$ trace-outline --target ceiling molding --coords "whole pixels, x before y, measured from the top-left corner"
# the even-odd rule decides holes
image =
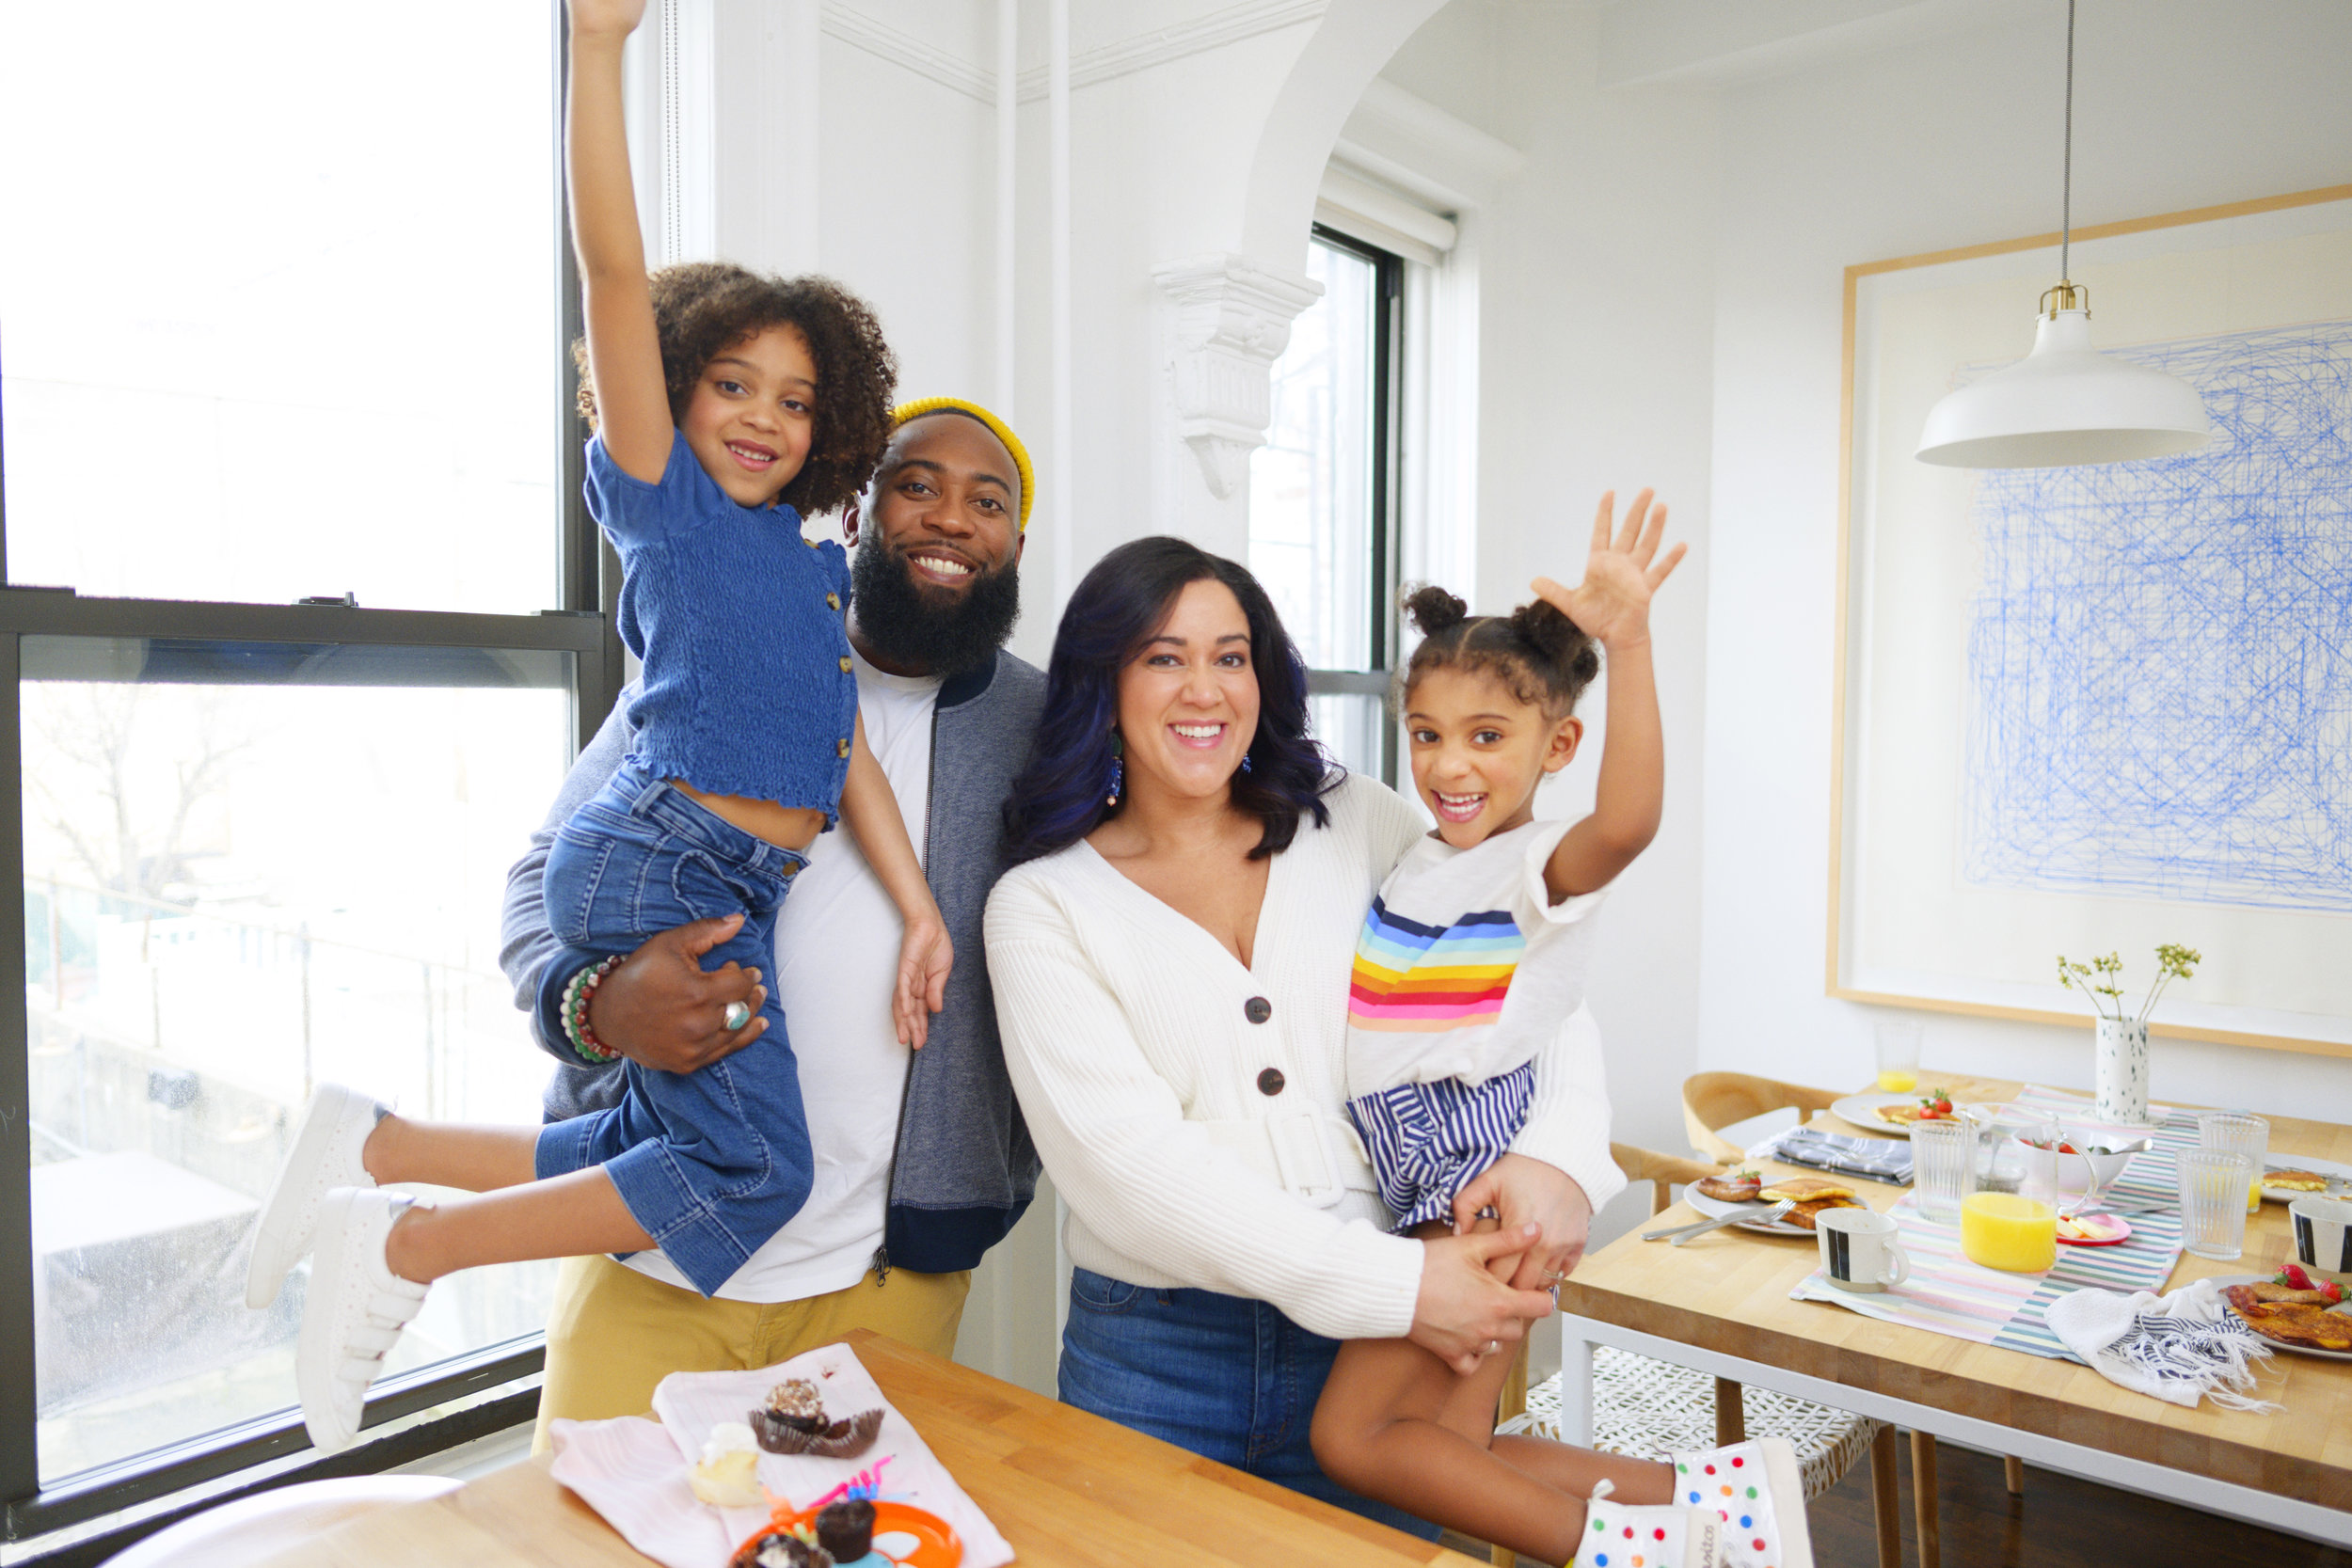
[[[1074,90],[1283,28],[1319,20],[1329,8],[1332,0],[1248,0],[1185,23],[1146,32],[1073,55],[1071,64],[1071,85]],[[1047,69],[1039,67],[1023,71],[1018,78],[1020,102],[1041,101],[1048,93]]]
[[[993,103],[995,74],[866,12],[829,0],[822,8],[823,32],[926,78],[985,103]]]

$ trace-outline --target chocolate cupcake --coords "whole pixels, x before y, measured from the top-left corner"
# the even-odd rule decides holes
[[[831,1503],[818,1513],[816,1526],[818,1544],[838,1563],[854,1563],[871,1553],[875,1511],[872,1501],[857,1498]]]
[[[806,1433],[818,1433],[828,1424],[818,1389],[814,1383],[803,1379],[791,1379],[776,1386],[769,1394],[766,1408],[772,1418],[783,1427]]]
[[[748,1541],[730,1561],[729,1568],[834,1568],[834,1558],[819,1545],[813,1544],[797,1535],[783,1531],[771,1531]]]
[[[760,1446],[769,1451],[783,1454],[808,1454],[830,1458],[852,1458],[866,1451],[874,1442],[883,1419],[883,1411],[877,1407],[839,1420],[830,1421],[814,1431],[806,1431],[768,1410],[751,1412],[749,1422]]]

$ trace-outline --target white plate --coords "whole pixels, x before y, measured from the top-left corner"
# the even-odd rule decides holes
[[[1708,1197],[1692,1188],[1685,1188],[1684,1199],[1705,1218],[1718,1218],[1740,1210],[1754,1209],[1759,1214],[1772,1206],[1761,1202],[1737,1203]],[[1812,1239],[1817,1232],[1781,1221],[1767,1223],[1749,1221],[1737,1224],[1729,1227],[1761,1234]]]
[[[1909,1139],[1910,1125],[1883,1121],[1876,1113],[1881,1106],[1915,1103],[1924,1097],[1921,1091],[1899,1093],[1874,1092],[1848,1096],[1834,1101],[1830,1107],[1831,1112],[1859,1130],[1888,1136]]]
[[[2282,1154],[2266,1155],[2264,1163],[2265,1170],[2299,1169],[2333,1179],[2330,1191],[2320,1193],[2293,1192],[2264,1187],[2264,1200],[2283,1204],[2304,1196],[2320,1197],[2343,1195],[2342,1183],[2352,1183],[2352,1165],[2313,1158],[2303,1158]]]
[[[2272,1350],[2339,1361],[2352,1361],[2352,1351],[2332,1351],[2315,1347],[2302,1346],[2257,1335]],[[2259,1283],[2274,1278],[2273,1275],[2242,1274],[2211,1277],[2217,1287]]]

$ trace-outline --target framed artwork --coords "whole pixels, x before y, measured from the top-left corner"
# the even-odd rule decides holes
[[[2057,234],[1850,267],[1845,274],[1846,374],[1827,987],[1838,998],[2058,1022],[2087,1019],[2085,1001],[2058,984],[2056,958],[2121,952],[2134,1006],[2165,942],[2202,952],[2195,980],[2170,988],[2150,1020],[2155,1033],[2352,1057],[2352,185],[2077,230],[2073,279],[2090,288],[2093,336],[2103,352],[2164,369],[2199,388],[2217,432],[2206,450],[2178,457],[2088,467],[1968,471],[1922,465],[1912,456],[1929,409],[1946,391],[2022,357],[2032,342],[2035,299],[2058,277]]]

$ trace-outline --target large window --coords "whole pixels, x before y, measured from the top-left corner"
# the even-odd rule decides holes
[[[1396,645],[1394,487],[1397,341],[1403,263],[1398,257],[1317,227],[1307,269],[1326,291],[1293,325],[1291,340],[1272,372],[1273,418],[1267,442],[1252,455],[1249,522],[1251,568],[1266,587],[1311,668],[1311,709],[1314,732],[1346,767],[1393,781],[1397,752],[1386,706],[1390,665]]]
[[[2,873],[23,887],[0,907],[0,1498],[14,1541],[300,1450],[292,1367],[303,1275],[263,1313],[244,1307],[245,1234],[312,1085],[342,1080],[426,1117],[534,1123],[547,1069],[496,966],[502,878],[614,688],[605,564],[577,499],[558,189],[556,13],[546,5],[469,9],[462,25],[297,0],[25,7],[0,15],[0,704]],[[533,1371],[553,1265],[475,1270],[438,1288],[376,1386],[374,1425]]]

